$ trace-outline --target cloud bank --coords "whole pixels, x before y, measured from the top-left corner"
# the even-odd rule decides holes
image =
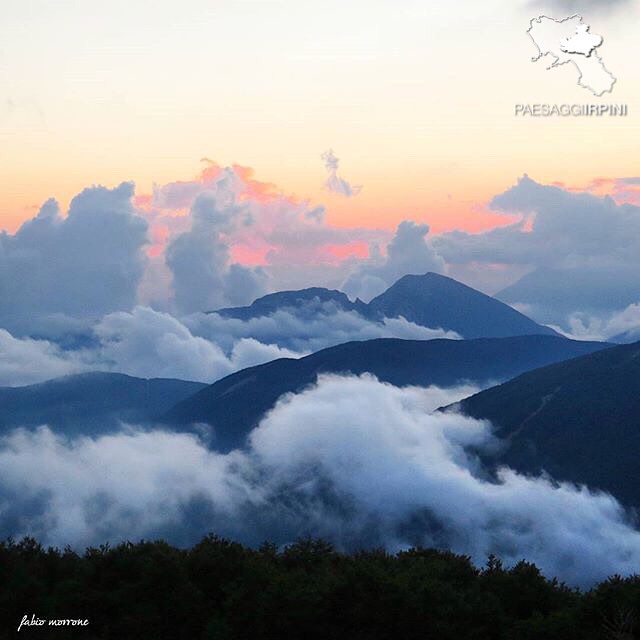
[[[307,305],[297,309],[282,309],[270,315],[245,321],[223,317],[217,314],[194,314],[178,319],[170,314],[139,306],[128,312],[114,312],[83,328],[86,333],[77,338],[77,344],[64,348],[57,344],[58,335],[51,339],[18,338],[0,328],[0,386],[22,386],[69,374],[97,370],[117,372],[143,378],[164,377],[211,383],[238,370],[284,357],[297,358],[317,350],[345,342],[378,338],[428,339],[439,338],[460,339],[455,332],[423,327],[399,318],[376,322],[368,320],[353,311],[346,312],[331,304],[310,301]],[[68,336],[62,333],[63,342]]]
[[[35,340],[27,338],[18,339],[5,330],[0,328],[0,386],[21,386],[31,384],[58,377],[88,370],[87,366],[77,354],[68,354],[56,344],[46,340]]]
[[[72,200],[67,217],[61,217],[57,203],[52,199],[43,205],[36,217],[24,223],[14,235],[0,232],[0,327],[22,332],[31,327],[35,317],[56,313],[82,317],[97,317],[111,311],[129,309],[135,304],[138,284],[142,277],[146,261],[143,250],[147,242],[148,223],[136,213],[132,204],[133,188],[132,183],[123,183],[115,188],[94,187],[86,189]]]
[[[254,318],[246,321],[223,317],[217,314],[196,314],[186,317],[183,321],[195,335],[214,340],[227,350],[239,339],[249,338],[298,352],[312,352],[349,341],[382,338],[394,338],[418,340],[428,340],[437,338],[460,339],[459,335],[453,331],[429,328],[417,325],[402,318],[383,318],[381,322],[370,321],[353,311],[347,311],[337,308],[335,304],[313,301],[297,309],[285,308],[266,316]]]
[[[614,498],[543,478],[524,477],[504,468],[494,480],[487,475],[474,451],[496,448],[490,425],[452,413],[431,413],[434,409],[475,391],[471,388],[445,389],[396,388],[369,377],[349,378],[329,376],[301,394],[285,396],[251,434],[249,450],[222,455],[210,451],[193,436],[133,430],[94,439],[65,440],[44,428],[31,432],[18,430],[1,438],[0,463],[3,469],[0,498],[0,532],[4,535],[36,534],[46,543],[77,545],[163,535],[177,543],[190,543],[208,530],[256,544],[267,538],[283,544],[305,534],[326,536],[344,549],[383,545],[391,551],[418,544],[449,548],[469,555],[481,564],[492,551],[511,564],[524,557],[538,564],[547,575],[556,575],[573,584],[588,585],[613,573],[634,574],[640,560],[640,536]]]

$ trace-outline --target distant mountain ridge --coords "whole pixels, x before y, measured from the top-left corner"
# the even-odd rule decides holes
[[[96,435],[118,428],[121,421],[137,424],[144,423],[205,387],[202,383],[170,379],[143,379],[117,373],[93,372],[57,378],[43,383],[20,387],[0,387],[0,432],[17,427],[33,427],[45,424],[68,435]]]
[[[627,504],[640,507],[640,476],[638,461],[640,457],[640,341],[629,345],[622,345],[528,372],[499,386],[489,389],[460,402],[457,407],[469,416],[490,420],[497,430],[497,435],[506,440],[508,446],[497,463],[505,463],[519,471],[537,473],[544,469],[555,479],[587,484],[590,488],[606,490]]]
[[[436,385],[446,387],[466,382],[489,383],[507,379],[541,366],[605,348],[607,344],[575,341],[555,336],[532,335],[506,338],[492,338],[459,341],[439,339],[425,341],[381,339],[341,344],[299,359],[280,359],[231,374],[181,402],[159,418],[161,422],[176,426],[202,423],[212,426],[215,433],[213,444],[216,449],[228,450],[242,445],[248,433],[284,393],[298,391],[315,382],[321,373],[354,374],[371,373],[381,380],[398,386],[415,385],[423,386]]]
[[[367,304],[358,299],[353,303],[343,292],[316,287],[295,291],[286,291],[270,294],[256,300],[249,306],[223,309],[213,312],[225,317],[243,320],[269,315],[278,311],[288,309],[300,311],[312,303],[331,304],[344,311],[353,311],[373,321],[380,321],[384,318],[396,318],[401,316],[413,323],[430,328],[454,331],[465,338],[494,337],[507,337],[519,335],[558,335],[553,329],[540,325],[508,305],[448,277],[430,272],[423,275],[407,275],[401,278],[387,290]]]
[[[637,269],[631,264],[625,269],[586,266],[567,268],[540,267],[525,275],[517,281],[495,294],[495,298],[509,304],[524,303],[534,308],[543,322],[556,323],[578,310],[594,315],[606,314],[616,310],[624,309],[640,300],[640,280],[637,276]]]
[[[315,301],[322,303],[333,303],[337,308],[347,311],[356,311],[360,313],[366,312],[366,304],[359,300],[353,302],[342,292],[319,287],[312,287],[300,290],[282,291],[266,295],[257,299],[250,305],[242,307],[233,307],[220,309],[213,312],[225,317],[246,320],[271,314],[283,309],[295,308]]]

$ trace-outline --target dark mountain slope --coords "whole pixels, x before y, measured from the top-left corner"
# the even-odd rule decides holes
[[[540,325],[511,307],[497,300],[448,277],[433,273],[422,275],[407,275],[400,279],[385,292],[368,303],[369,311],[380,316],[393,317],[403,316],[408,320],[424,326],[452,330],[466,338],[491,337],[503,337],[534,334],[557,335],[554,330]]]
[[[488,419],[497,427],[499,436],[508,439],[509,446],[500,459],[518,470],[534,472],[545,469],[556,479],[585,483],[591,487],[607,490],[628,504],[640,505],[640,343],[615,347],[533,371],[462,401],[460,405],[463,412],[474,417]]]
[[[556,362],[604,348],[606,344],[571,341],[561,337],[537,335],[498,339],[409,341],[394,339],[381,339],[362,342],[351,342],[323,350],[301,359],[281,359],[238,372],[218,381],[177,405],[161,418],[164,422],[176,425],[207,423],[215,428],[215,447],[225,450],[242,445],[247,434],[283,393],[297,391],[315,382],[319,373],[372,373],[381,380],[398,385],[431,385],[450,386],[465,381],[484,383],[507,379],[526,371],[552,362]]]
[[[63,377],[38,384],[14,388],[0,388],[0,430],[4,431],[14,427],[30,427],[46,424],[69,435],[79,434],[90,435],[105,432],[117,427],[120,420],[136,423],[146,422],[206,386],[200,383],[168,379],[143,379],[112,373],[96,372]]]

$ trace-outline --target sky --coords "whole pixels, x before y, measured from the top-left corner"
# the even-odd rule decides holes
[[[594,178],[636,175],[634,135],[640,116],[640,87],[637,66],[640,42],[636,36],[637,6],[630,2],[585,3],[579,8],[594,32],[603,35],[602,57],[618,79],[613,96],[596,99],[577,85],[575,71],[567,66],[546,73],[543,62],[530,63],[535,48],[526,33],[530,18],[543,13],[563,17],[579,7],[560,1],[545,3],[458,0],[454,3],[313,0],[119,1],[108,3],[29,0],[5,0],[0,25],[0,228],[14,230],[49,197],[57,197],[65,211],[72,196],[88,185],[116,186],[123,181],[135,181],[138,193],[150,193],[152,185],[190,179],[200,172],[200,158],[208,157],[225,167],[234,163],[253,168],[259,178],[294,196],[326,206],[328,219],[335,225],[393,228],[404,218],[428,223],[434,233],[455,228],[478,232],[501,221],[487,210],[488,202],[525,172],[540,182],[584,186]],[[546,102],[627,102],[630,116],[616,120],[529,120],[513,117],[515,103]],[[363,186],[357,197],[345,198],[324,188],[325,170],[319,155],[331,147],[340,159],[340,171],[350,183]]]

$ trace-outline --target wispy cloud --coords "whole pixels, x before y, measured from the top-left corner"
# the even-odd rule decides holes
[[[331,148],[322,154],[321,158],[324,162],[328,177],[325,183],[325,188],[329,191],[347,197],[357,196],[362,191],[362,186],[353,185],[342,177],[338,175],[339,164],[339,160]]]

